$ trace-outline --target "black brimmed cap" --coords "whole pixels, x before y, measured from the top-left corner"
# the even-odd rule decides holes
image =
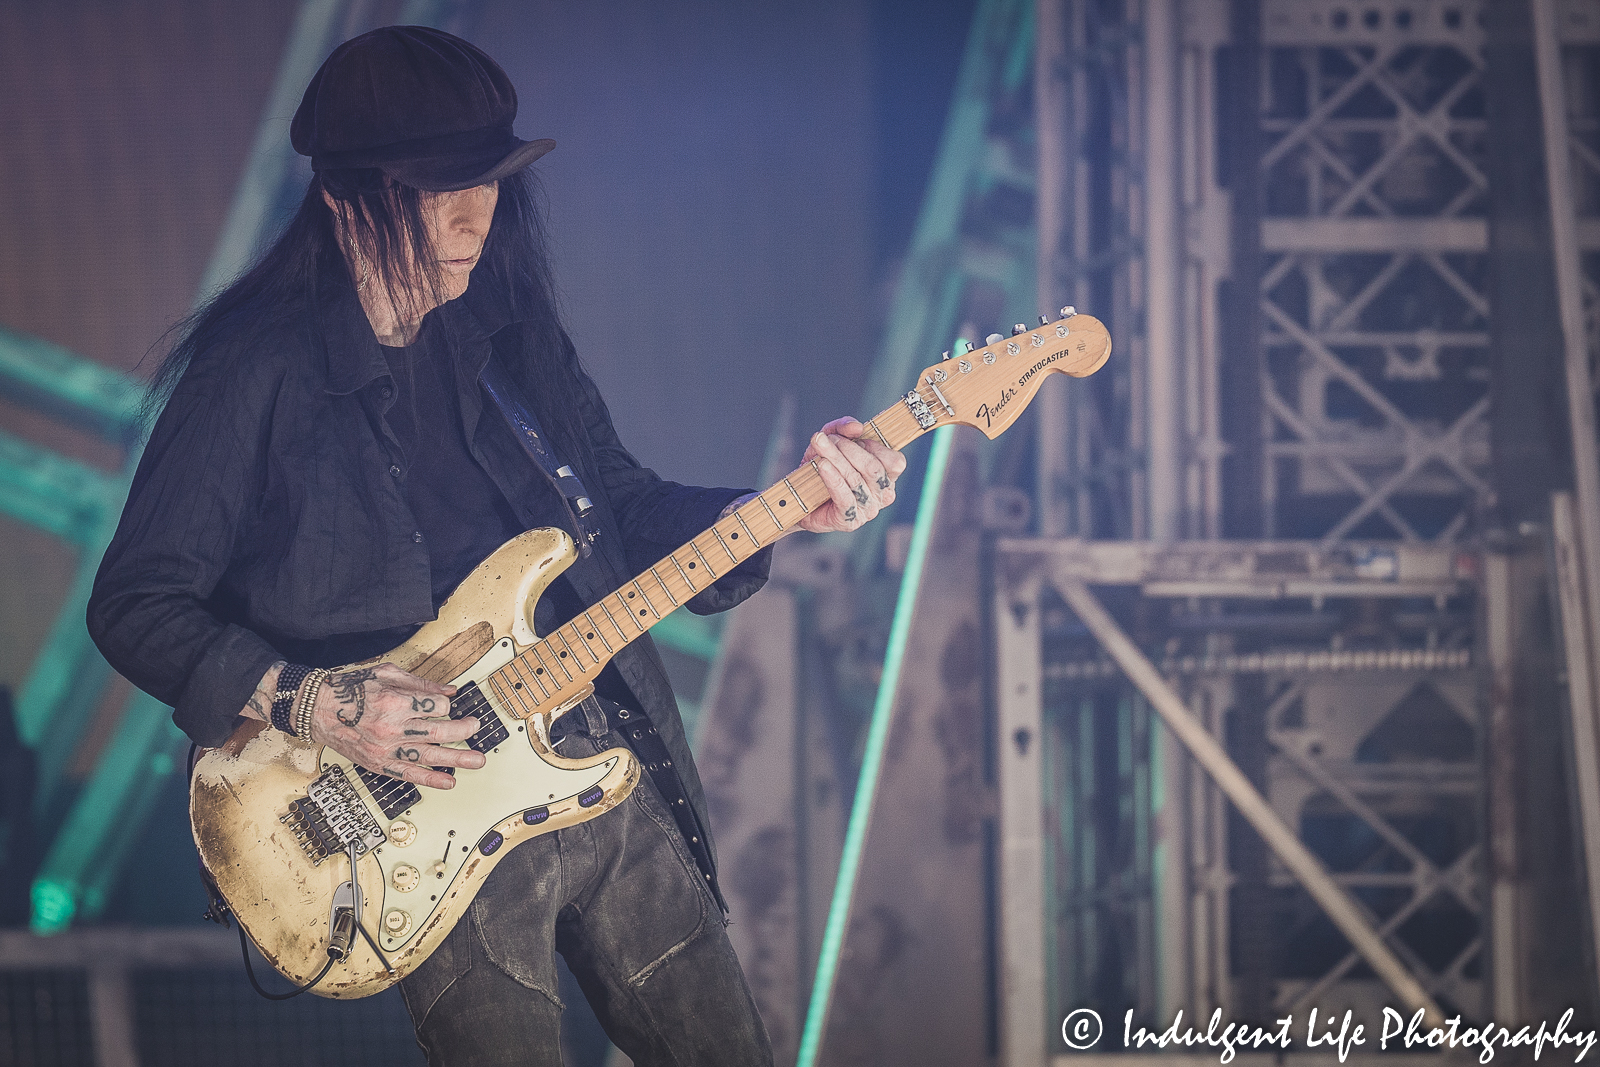
[[[297,152],[311,157],[313,169],[378,168],[398,183],[429,191],[454,191],[487,184],[522,169],[556,146],[553,140],[522,141],[511,132],[517,109],[517,93],[502,68],[479,48],[444,31],[418,26],[393,26],[372,30],[337,47],[311,80],[291,126],[291,143]]]

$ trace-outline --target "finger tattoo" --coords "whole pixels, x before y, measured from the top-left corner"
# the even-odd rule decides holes
[[[877,476],[877,485],[880,490],[888,490],[892,483],[885,473]]]
[[[419,762],[420,758],[420,749],[413,747],[409,748],[403,747],[395,749],[395,757],[413,763]]]
[[[409,737],[427,737],[430,732],[426,729],[408,729],[404,730],[403,735]]]
[[[857,521],[857,510],[855,506],[849,506],[843,513],[847,522],[854,523]]]
[[[435,701],[431,698],[423,698],[413,697],[412,702],[412,712],[419,715],[425,715],[433,713],[435,709]]]
[[[851,489],[858,504],[865,506],[868,502],[868,493],[865,487],[865,482]]]

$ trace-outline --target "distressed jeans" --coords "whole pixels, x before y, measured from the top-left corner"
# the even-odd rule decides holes
[[[645,774],[628,799],[595,819],[524,842],[511,851],[488,877],[472,905],[438,949],[400,985],[429,1067],[543,1067],[560,1065],[560,1001],[554,953],[560,951],[611,1041],[641,1067],[760,1067],[773,1063],[770,1044],[716,905],[658,792]],[[576,758],[613,746],[602,717],[575,709],[562,719],[589,732],[568,732],[557,750]]]

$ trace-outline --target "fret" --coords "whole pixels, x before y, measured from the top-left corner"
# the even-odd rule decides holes
[[[794,497],[804,513],[809,513],[810,509],[806,504],[802,496],[794,487],[787,476],[782,479],[784,484],[788,488]]]
[[[625,645],[629,639],[625,632],[617,622],[615,617],[606,604],[603,598],[598,605],[611,622],[614,628],[618,631],[620,639]]]
[[[697,592],[698,590],[683,567],[677,559],[675,554],[668,557],[692,592]]]
[[[519,657],[512,660],[509,665],[518,678],[525,683],[530,681],[539,688],[543,696],[548,698],[550,694],[537,674],[527,674],[523,669],[522,659]],[[523,688],[527,688],[526,683]],[[531,696],[531,688],[529,691]]]
[[[717,529],[713,526],[711,531],[730,558],[736,564],[741,561],[734,554]]]
[[[583,617],[587,620],[594,634],[598,636],[608,653],[614,653],[614,650],[607,639],[604,636],[603,629],[596,625],[593,620],[590,611],[586,610]]]
[[[555,631],[554,636],[559,637],[573,660],[574,665],[581,673],[583,666],[581,658],[563,631],[569,627],[563,626]],[[574,638],[579,636],[574,628]],[[569,681],[573,676],[568,673]],[[562,658],[558,655],[558,661]]]
[[[544,668],[554,681],[554,671],[550,669],[545,657],[540,649],[542,645],[547,645],[548,639],[543,639],[532,646],[532,648],[538,655],[539,661]],[[572,681],[572,676],[561,662],[560,657],[554,657],[554,661],[561,671],[567,675],[568,681]]]
[[[634,579],[633,585],[650,610],[659,621],[661,617],[660,613],[654,607],[637,579]]]
[[[503,706],[516,709],[519,713],[519,717],[525,718],[533,713],[533,709],[526,707],[520,699],[520,693],[516,690],[512,689],[496,678],[494,674],[489,679],[491,689],[500,700]]]
[[[749,527],[736,510],[732,517],[737,521],[751,541],[758,549],[762,546]]]
[[[706,559],[695,541],[690,541],[689,546],[695,553],[704,567],[714,580],[719,577]]]
[[[773,510],[767,503],[763,494],[756,497],[780,531],[787,529]]]
[[[653,565],[649,571],[675,608],[680,606],[678,601],[666,584],[657,572]]]
[[[887,438],[877,424],[875,419],[868,419],[867,426],[871,428],[885,446],[886,447],[893,449]]]

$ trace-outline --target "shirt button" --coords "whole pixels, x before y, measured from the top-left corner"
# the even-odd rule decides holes
[[[381,391],[381,395],[382,399],[387,400],[391,399],[393,395],[393,388],[386,386]]]
[[[424,538],[422,532],[416,531],[413,535],[413,541],[420,544]]]
[[[402,472],[400,466],[396,465],[392,465],[389,469],[389,473],[396,478],[400,477]]]

